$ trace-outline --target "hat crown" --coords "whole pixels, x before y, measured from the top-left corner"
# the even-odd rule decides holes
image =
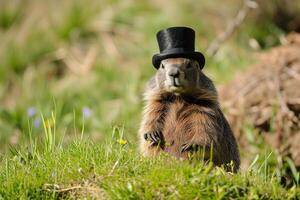
[[[176,49],[180,48],[185,50],[186,51],[191,51],[191,52],[195,50],[195,32],[193,29],[186,27],[169,27],[171,28],[164,29],[159,31],[156,36],[157,38],[158,43],[160,52],[162,53],[171,49]]]

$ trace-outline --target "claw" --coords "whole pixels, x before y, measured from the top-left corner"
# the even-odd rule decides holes
[[[156,130],[153,134],[155,137],[155,139],[160,138],[158,132]]]
[[[183,144],[181,147],[181,151],[180,149],[181,153],[187,150],[190,146],[190,144]]]
[[[197,144],[192,144],[186,143],[188,144],[183,144],[181,148],[181,153],[185,151],[196,151],[200,149],[200,146]]]
[[[154,134],[153,132],[151,135],[150,133],[150,136],[153,142],[157,143],[157,139]]]

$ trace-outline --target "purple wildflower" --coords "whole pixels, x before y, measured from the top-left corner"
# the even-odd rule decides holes
[[[30,107],[27,109],[27,113],[28,117],[32,117],[36,114],[37,110],[35,107]]]
[[[33,124],[35,128],[39,128],[41,123],[41,119],[39,118],[38,118],[34,120]]]
[[[83,107],[82,112],[83,117],[86,118],[90,118],[92,114],[92,110],[88,107],[84,106],[86,107]]]

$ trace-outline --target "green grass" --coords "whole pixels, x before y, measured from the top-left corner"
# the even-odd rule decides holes
[[[247,169],[236,174],[225,172],[222,167],[215,167],[210,163],[197,160],[181,161],[164,154],[154,158],[145,158],[137,153],[135,143],[128,139],[123,127],[113,127],[110,138],[106,139],[102,144],[92,142],[90,138],[84,139],[84,125],[80,132],[75,134],[73,141],[67,145],[63,145],[63,138],[58,138],[57,135],[65,135],[56,132],[56,113],[52,112],[51,117],[43,120],[43,139],[39,140],[32,136],[32,129],[29,130],[29,144],[10,148],[10,152],[1,158],[0,167],[0,198],[5,199],[76,199],[80,198],[97,199],[217,199],[300,199],[300,189],[296,185],[284,189],[280,184],[280,175],[277,170],[272,164],[276,158],[272,152],[257,155]]]
[[[299,198],[300,190],[294,186],[288,190],[280,187],[275,172],[266,172],[267,165],[263,161],[260,165],[256,159],[245,173],[232,174],[227,173],[221,168],[214,168],[210,163],[179,161],[165,155],[155,158],[143,158],[137,154],[134,146],[130,143],[124,145],[117,142],[120,135],[116,134],[104,144],[96,144],[90,141],[82,140],[78,138],[65,148],[59,145],[49,149],[46,144],[44,149],[37,149],[32,144],[32,148],[12,151],[11,155],[3,158],[0,169],[0,179],[2,186],[0,190],[0,197],[7,199],[12,199],[16,198],[27,199],[37,198],[42,199],[77,198],[134,199],[192,199],[196,198],[203,199],[294,199]]]
[[[250,163],[245,164],[243,173],[232,175],[221,170],[202,163],[190,163],[175,160],[166,156],[151,159],[141,158],[137,151],[137,133],[142,111],[142,93],[146,82],[156,72],[151,63],[151,56],[158,51],[155,35],[158,30],[165,27],[179,25],[191,26],[197,31],[196,48],[204,53],[212,39],[224,28],[227,21],[236,14],[240,3],[235,0],[225,0],[226,6],[220,7],[217,2],[203,0],[196,4],[191,0],[184,1],[178,0],[155,1],[107,0],[100,1],[88,0],[61,1],[15,0],[3,0],[0,4],[0,199],[11,199],[72,198],[88,196],[97,198],[120,199],[152,198],[159,199],[193,199],[197,197],[201,199],[236,199],[266,199],[295,198],[299,188],[299,173],[291,161],[286,161],[283,167],[278,165],[278,155],[274,152],[267,158],[271,151],[261,138],[253,138],[253,128],[246,126],[248,137],[253,143],[249,150],[241,149],[241,157],[256,161],[249,170]],[[277,39],[283,32],[270,23],[267,31],[262,28],[255,28],[253,20],[245,21],[244,27],[223,45],[215,57],[208,58],[204,71],[218,85],[230,81],[237,72],[254,63],[253,52],[247,44],[250,37],[254,37],[262,43],[271,31],[272,37]],[[279,184],[287,173],[293,176],[286,188]],[[120,137],[129,143],[121,146]],[[273,43],[266,43],[266,48]]]

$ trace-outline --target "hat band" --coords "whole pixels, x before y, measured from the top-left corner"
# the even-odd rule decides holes
[[[179,53],[186,52],[192,52],[195,50],[193,49],[179,48],[174,48],[170,49],[166,49],[160,53],[170,53],[170,54],[174,53],[178,53],[181,52]]]

